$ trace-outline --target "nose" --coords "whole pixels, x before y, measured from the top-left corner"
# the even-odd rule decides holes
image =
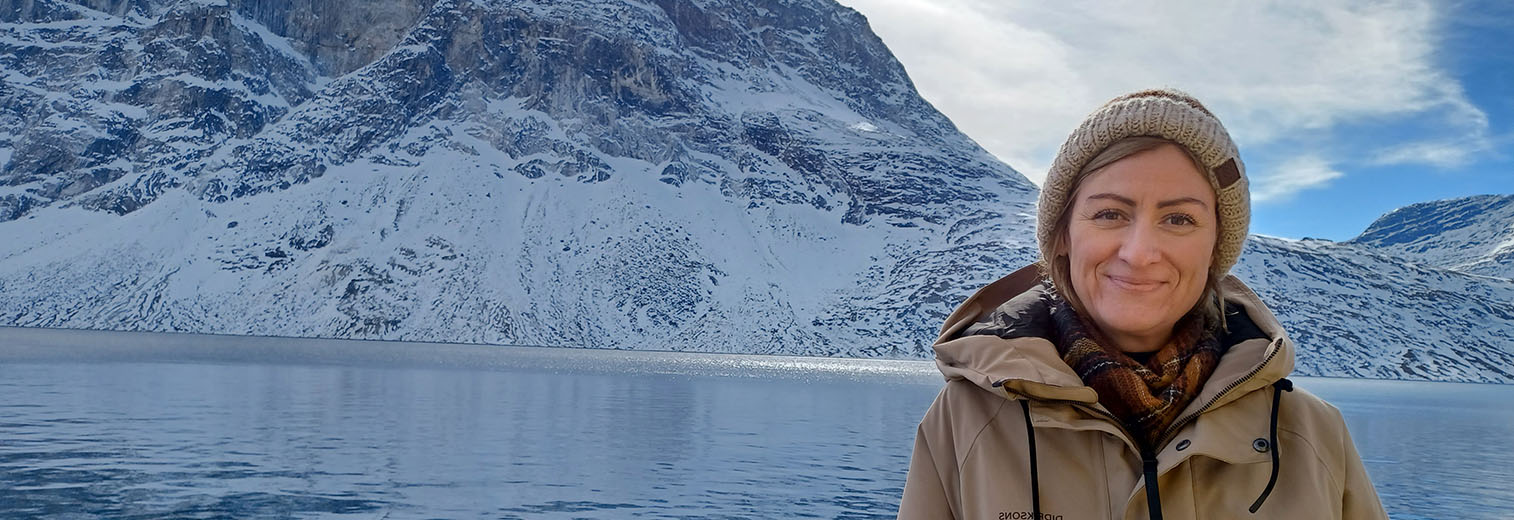
[[[1129,265],[1137,266],[1146,265],[1157,262],[1160,258],[1159,242],[1160,238],[1157,232],[1149,226],[1134,225],[1127,228],[1128,232],[1119,250],[1119,258]]]

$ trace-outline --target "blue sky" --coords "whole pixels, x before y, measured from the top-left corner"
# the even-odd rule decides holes
[[[1514,194],[1514,3],[1491,0],[1430,2],[1417,0],[1300,2],[1224,2],[1181,0],[1158,4],[1073,0],[1055,3],[988,0],[840,0],[862,13],[907,69],[921,94],[988,150],[1039,184],[1060,142],[1086,114],[1116,94],[1154,86],[1176,87],[1196,95],[1218,114],[1238,143],[1253,187],[1253,233],[1294,238],[1350,239],[1385,212],[1416,202],[1488,193]]]

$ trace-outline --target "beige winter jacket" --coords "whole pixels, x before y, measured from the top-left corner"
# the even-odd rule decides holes
[[[1029,266],[980,289],[948,318],[935,345],[937,364],[948,381],[920,424],[898,518],[903,519],[1015,520],[1035,518],[1036,508],[1046,520],[1145,519],[1151,514],[1147,493],[1158,492],[1160,512],[1165,519],[1277,518],[1282,519],[1387,518],[1338,410],[1305,390],[1280,391],[1294,365],[1293,345],[1274,316],[1251,290],[1232,276],[1222,282],[1232,309],[1238,304],[1246,314],[1228,319],[1230,347],[1200,393],[1181,414],[1147,464],[1137,445],[1056,352],[1042,311],[1039,275]],[[1142,478],[1148,467],[1157,474],[1155,490]]]

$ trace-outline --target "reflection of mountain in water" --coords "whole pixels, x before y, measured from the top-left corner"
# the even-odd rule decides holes
[[[1033,259],[1034,186],[973,143],[916,94],[904,71],[857,13],[833,3],[659,0],[652,2],[319,2],[196,2],[40,0],[4,12],[0,35],[0,221],[0,323],[39,326],[860,356],[926,357],[938,323],[967,292]],[[1309,373],[1510,381],[1511,283],[1359,254],[1346,246],[1257,240],[1243,269],[1308,344],[1299,361]],[[1381,279],[1375,293],[1331,283],[1332,276]],[[1348,302],[1351,320],[1333,320]]]

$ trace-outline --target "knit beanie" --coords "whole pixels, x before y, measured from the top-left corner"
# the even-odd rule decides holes
[[[1239,258],[1248,232],[1250,215],[1248,185],[1244,167],[1234,143],[1220,121],[1196,99],[1185,93],[1170,88],[1136,92],[1117,97],[1090,114],[1065,141],[1050,168],[1039,197],[1037,235],[1043,261],[1050,262],[1056,255],[1049,248],[1054,227],[1081,179],[1078,175],[1087,163],[1113,143],[1128,137],[1145,136],[1164,138],[1185,146],[1200,162],[1217,199],[1219,229],[1210,271],[1218,279],[1223,277]]]

